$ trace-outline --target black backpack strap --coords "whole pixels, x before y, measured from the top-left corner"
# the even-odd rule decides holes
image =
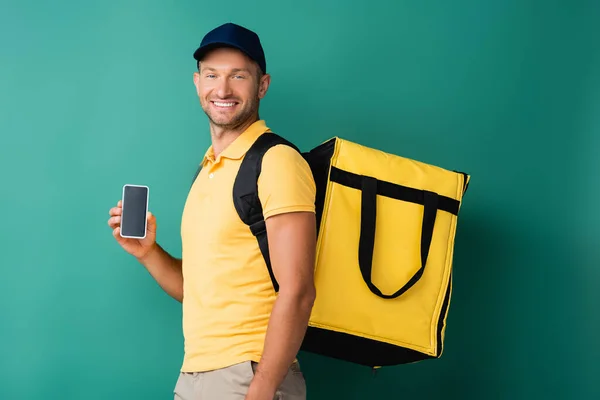
[[[250,229],[257,240],[276,293],[280,289],[273,272],[270,260],[266,228],[262,207],[258,194],[258,180],[262,166],[262,160],[264,155],[271,147],[282,144],[289,146],[300,152],[296,146],[282,137],[274,133],[268,132],[261,135],[248,150],[241,164],[233,186],[233,200],[234,206],[240,218]]]
[[[191,182],[191,186],[193,186],[194,183],[197,178],[203,167],[203,166],[202,162],[198,167],[193,178]]]

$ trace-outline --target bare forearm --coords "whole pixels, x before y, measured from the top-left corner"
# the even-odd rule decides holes
[[[182,260],[172,256],[156,243],[152,249],[143,257],[137,259],[147,270],[165,292],[181,303],[183,299],[183,287],[182,264]]]
[[[274,305],[270,319],[265,340],[263,355],[257,369],[250,393],[250,398],[271,398],[287,373],[290,366],[296,357],[304,337],[314,301],[314,293],[288,295],[281,293]]]

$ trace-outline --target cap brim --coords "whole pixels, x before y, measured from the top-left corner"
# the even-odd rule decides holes
[[[217,48],[226,47],[234,48],[242,52],[252,59],[252,57],[241,47],[235,44],[225,41],[221,41],[217,42],[213,42],[200,47],[194,52],[193,56],[197,61],[201,61],[202,58],[210,51]]]

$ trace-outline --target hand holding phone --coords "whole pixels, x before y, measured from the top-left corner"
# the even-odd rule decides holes
[[[113,230],[113,235],[120,245],[129,253],[139,258],[145,255],[152,247],[156,240],[156,221],[154,216],[148,211],[149,197],[149,190],[148,186],[140,185],[127,184],[123,186],[122,199],[118,201],[117,206],[110,209],[108,224]]]

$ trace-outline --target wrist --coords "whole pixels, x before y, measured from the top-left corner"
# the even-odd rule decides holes
[[[276,388],[266,382],[259,379],[255,377],[250,384],[246,398],[246,400],[269,400],[274,398],[276,393]]]
[[[152,259],[158,251],[159,249],[157,242],[154,242],[146,252],[137,258],[138,262],[139,262],[144,265],[146,265],[150,259]]]

